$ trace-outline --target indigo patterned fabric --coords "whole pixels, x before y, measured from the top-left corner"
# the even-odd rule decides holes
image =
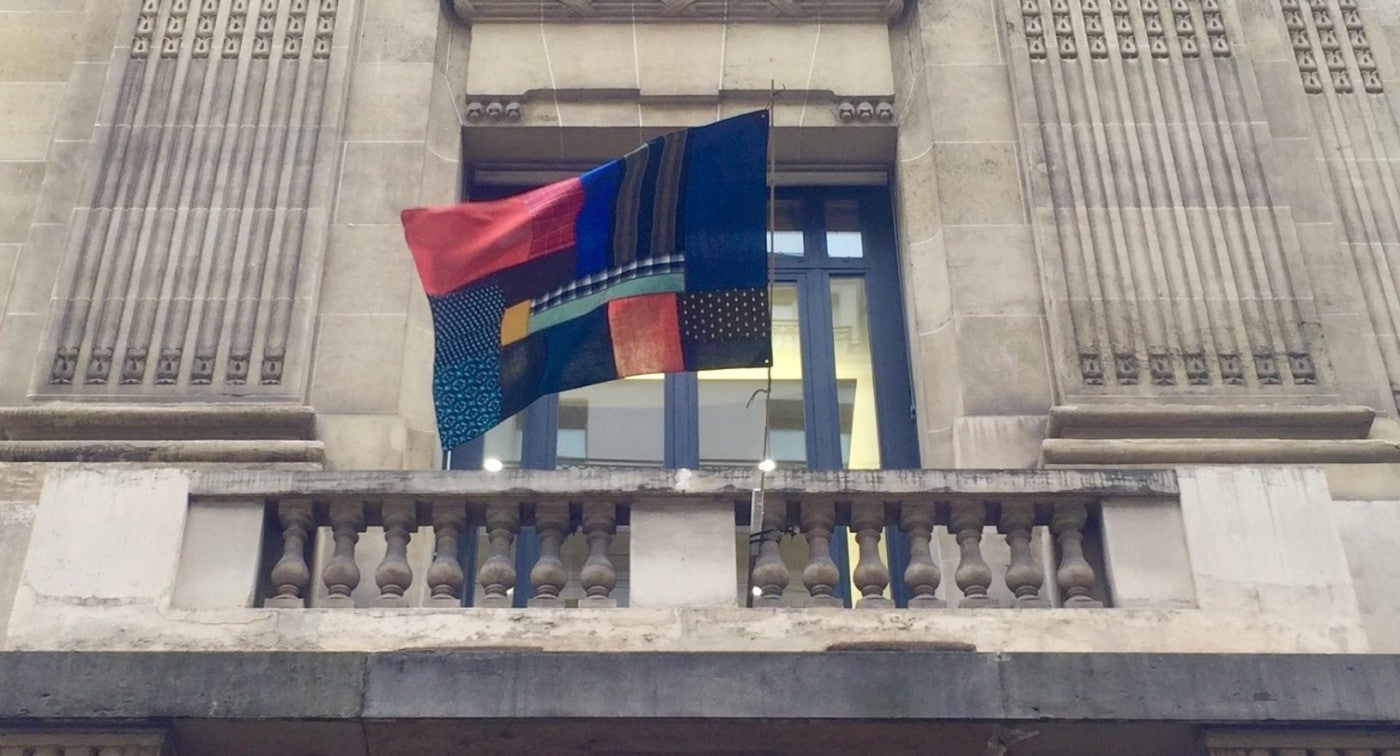
[[[435,328],[434,398],[443,448],[449,449],[478,436],[543,395],[633,375],[767,365],[771,362],[765,235],[768,113],[761,111],[658,137],[627,155],[574,178],[501,200],[405,210],[402,215],[406,239],[430,302]]]

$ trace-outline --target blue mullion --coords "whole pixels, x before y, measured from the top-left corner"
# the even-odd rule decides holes
[[[699,466],[698,391],[698,378],[695,372],[666,374],[664,386],[665,395],[664,404],[665,430],[664,466],[669,469],[680,468],[695,468]]]
[[[554,470],[557,463],[558,394],[552,394],[538,399],[524,410],[520,467],[524,469]],[[539,557],[538,536],[533,526],[521,527],[516,539],[514,560],[516,572],[512,606],[522,608],[526,606],[532,587],[529,574]]]
[[[912,395],[912,384],[895,241],[890,224],[891,211],[887,194],[867,190],[861,197],[860,205],[862,237],[871,266],[865,278],[872,364],[883,368],[873,372],[881,463],[883,469],[913,469],[921,466],[917,426]],[[909,544],[906,536],[896,524],[884,529],[891,577],[891,595],[897,606],[907,607],[911,592],[902,577],[909,563]]]
[[[799,317],[803,355],[804,428],[809,470],[839,470],[843,468],[840,441],[839,401],[835,373],[834,338],[831,309],[829,276],[823,271],[815,270],[799,277]],[[836,593],[847,607],[851,605],[849,550],[846,527],[838,527],[833,534],[830,553],[838,569],[839,576]]]
[[[558,394],[550,394],[535,401],[525,409],[522,419],[522,443],[520,469],[551,470],[557,468]]]

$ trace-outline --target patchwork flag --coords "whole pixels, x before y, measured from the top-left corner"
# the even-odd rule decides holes
[[[402,216],[406,239],[430,303],[435,329],[434,395],[442,447],[448,450],[481,434],[544,395],[638,374],[768,365],[771,361],[765,232],[768,113],[759,111],[659,137],[625,156],[570,179],[500,200],[404,210]]]

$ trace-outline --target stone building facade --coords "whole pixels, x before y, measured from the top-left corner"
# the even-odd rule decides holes
[[[1400,754],[1400,413],[1400,2],[1377,0],[0,0],[0,754],[697,753],[1235,754]],[[789,356],[768,386],[770,436],[753,445],[752,374],[629,381],[543,402],[444,463],[431,408],[432,323],[397,222],[402,208],[502,196],[616,157],[656,134],[771,105],[776,169],[775,349]],[[782,464],[760,475],[761,448]]]

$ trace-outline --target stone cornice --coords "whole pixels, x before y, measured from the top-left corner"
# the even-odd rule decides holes
[[[450,4],[463,22],[576,21],[594,22],[615,21],[817,21],[890,21],[900,14],[904,4],[903,0],[635,0],[542,0],[538,3],[523,3],[518,0],[450,0]]]

